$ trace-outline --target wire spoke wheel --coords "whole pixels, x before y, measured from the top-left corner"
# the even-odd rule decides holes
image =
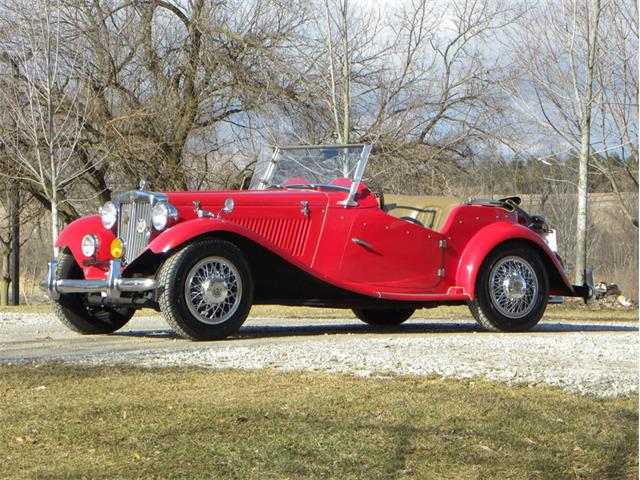
[[[477,274],[474,297],[469,303],[470,310],[477,322],[485,329],[491,331],[516,332],[528,331],[540,321],[546,309],[550,287],[547,267],[540,253],[525,242],[510,241],[495,247],[485,258]]]
[[[231,242],[216,238],[208,238],[191,243],[175,252],[165,260],[158,274],[159,283],[161,287],[158,302],[163,316],[167,322],[180,336],[194,340],[220,340],[237,332],[248,316],[253,300],[253,278],[247,261],[242,251]]]
[[[204,258],[195,264],[188,272],[184,287],[185,302],[192,315],[202,322],[209,325],[217,325],[223,323],[232,317],[237,310],[241,302],[242,292],[242,282],[240,274],[234,264],[225,258],[214,256]]]
[[[495,264],[490,274],[489,285],[490,300],[496,309],[504,316],[515,319],[527,316],[535,308],[539,287],[539,282],[535,271],[531,264],[521,257],[509,256],[503,258]]]

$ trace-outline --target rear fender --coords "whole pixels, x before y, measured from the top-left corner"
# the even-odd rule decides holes
[[[567,278],[560,262],[541,237],[524,226],[508,222],[496,222],[478,231],[467,244],[460,258],[456,278],[456,285],[464,287],[465,291],[473,298],[475,294],[475,284],[479,270],[484,260],[491,251],[499,245],[508,241],[520,241],[530,244],[540,255],[546,267],[550,282],[550,289],[552,294],[565,295],[574,295],[574,290],[572,284]]]

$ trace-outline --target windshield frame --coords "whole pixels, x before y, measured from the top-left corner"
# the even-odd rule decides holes
[[[350,187],[343,187],[345,191],[348,189],[347,197],[337,203],[340,205],[346,206],[357,206],[355,196],[362,180],[372,147],[370,144],[324,144],[322,145],[297,145],[275,146],[273,152],[261,178],[256,181],[257,185],[252,190],[265,190],[269,188],[288,188],[288,185],[272,185],[270,181],[276,171],[279,157],[283,151],[292,150],[304,150],[337,149],[354,148],[361,147],[360,154],[354,172]],[[309,184],[309,188],[322,188],[324,184]],[[291,185],[291,188],[301,188],[301,185]],[[255,169],[254,175],[259,170]],[[335,185],[326,185],[328,186],[335,187]]]

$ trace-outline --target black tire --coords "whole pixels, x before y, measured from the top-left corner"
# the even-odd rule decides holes
[[[378,326],[392,326],[401,324],[410,318],[415,311],[415,309],[407,308],[360,308],[356,309],[353,309],[354,314],[362,321],[368,324]]]
[[[469,303],[469,307],[476,321],[485,329],[490,331],[519,332],[530,330],[539,322],[545,312],[548,300],[549,284],[547,271],[540,256],[533,248],[521,243],[508,243],[496,247],[484,260],[477,277],[475,288],[475,299]],[[508,271],[504,278],[500,275]],[[496,285],[492,287],[492,279]]]
[[[230,242],[219,239],[207,239],[192,243],[171,255],[161,266],[158,276],[161,292],[159,298],[161,312],[168,324],[182,337],[194,340],[215,340],[222,339],[238,331],[248,315],[252,305],[254,288],[250,268],[241,250]],[[204,269],[208,265],[227,266],[230,277],[218,281],[218,287],[212,287],[209,291],[202,285],[211,277],[197,276],[200,267]],[[187,295],[186,289],[193,287],[194,295],[201,295],[204,306],[217,305],[222,308],[221,317],[215,317],[217,310],[213,311],[214,318],[206,318],[207,324],[204,320],[209,310],[197,316],[198,308]],[[207,295],[218,295],[222,299],[219,303],[212,300],[207,302]],[[228,299],[234,303],[227,312],[223,312]],[[233,292],[234,281],[238,300],[231,300]]]
[[[123,327],[134,316],[135,310],[128,308],[117,308],[90,306],[86,305],[83,298],[86,294],[62,294],[58,299],[53,301],[53,310],[60,321],[71,330],[81,334],[106,334],[111,333]],[[80,279],[84,278],[80,267],[71,254],[62,251],[58,257],[57,262],[56,277],[64,279]]]

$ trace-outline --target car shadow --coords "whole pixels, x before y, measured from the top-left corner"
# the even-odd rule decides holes
[[[386,335],[390,334],[467,333],[492,333],[484,331],[473,322],[412,322],[392,327],[377,327],[364,324],[346,324],[286,325],[254,325],[250,324],[243,326],[237,334],[230,336],[226,340],[235,340],[277,337],[289,337],[312,336],[343,334],[375,334]],[[630,332],[639,331],[638,324],[621,325],[601,324],[593,323],[585,324],[552,322],[543,322],[532,329],[530,333],[606,332]],[[167,329],[156,329],[154,330],[135,330],[116,332],[112,335],[131,337],[166,339],[181,339],[174,331]]]

